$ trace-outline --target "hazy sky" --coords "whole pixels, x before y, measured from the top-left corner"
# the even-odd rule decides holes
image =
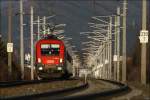
[[[60,23],[64,23],[68,26],[65,27],[65,35],[72,38],[71,44],[76,46],[78,51],[80,51],[81,47],[82,49],[81,42],[88,40],[84,37],[81,37],[80,32],[92,31],[88,26],[88,22],[92,21],[91,17],[93,16],[110,15],[116,14],[117,5],[118,6],[120,6],[122,10],[122,0],[38,0],[38,3],[37,1],[33,1],[32,3],[34,7],[34,20],[36,20],[38,15],[41,17],[45,16],[49,16],[53,14],[57,15],[52,20],[48,20],[48,22],[54,21],[54,22],[58,24]],[[127,53],[132,55],[132,51],[134,51],[137,38],[140,31],[141,15],[141,0],[128,0],[127,17]],[[14,0],[13,3],[13,40],[15,44],[16,50],[19,48],[19,16],[14,15],[19,12],[19,2]],[[6,1],[2,0],[1,5],[1,16],[2,14],[1,22],[2,28],[1,32],[3,36],[3,39],[6,40],[7,32],[7,9],[8,5]],[[24,26],[24,33],[26,52],[27,52],[30,46],[30,35],[29,26]],[[30,2],[29,1],[31,0],[24,0],[24,9],[25,13],[29,13]],[[29,15],[25,15],[27,16],[24,16],[24,23],[29,24],[30,22]],[[35,32],[37,32],[36,27],[35,25],[34,33]]]

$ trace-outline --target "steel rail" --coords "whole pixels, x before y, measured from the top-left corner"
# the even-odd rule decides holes
[[[56,97],[56,98],[60,96],[58,95],[67,95],[73,93],[78,92],[87,88],[88,88],[89,84],[88,86],[88,83],[84,83],[78,86],[73,87],[64,89],[51,91],[52,90],[45,92],[33,94],[24,95],[18,96],[7,97],[3,97],[1,98],[0,96],[0,99],[5,100],[10,100],[8,99],[13,100],[18,100],[22,99],[27,100],[28,98],[28,100],[32,99],[30,100],[44,97],[50,97],[51,98]]]
[[[111,83],[115,85],[119,86],[119,88],[112,89],[104,91],[102,91],[94,93],[82,95],[74,96],[70,97],[66,97],[58,100],[84,100],[82,99],[95,100],[96,99],[97,100],[102,98],[102,99],[107,100],[103,98],[108,98],[111,96],[116,95],[114,96],[119,95],[121,94],[119,93],[129,92],[131,90],[129,86],[126,84],[125,84],[118,82],[110,80],[100,79],[98,79],[109,83]]]
[[[42,97],[46,98],[49,97],[47,98],[52,98],[54,100],[74,100],[87,99],[87,98],[91,100],[93,100],[95,98],[103,98],[107,97],[106,98],[111,96],[126,92],[126,91],[130,90],[130,89],[127,84],[125,84],[118,82],[110,80],[101,79],[97,79],[99,80],[113,84],[118,86],[118,88],[114,88],[109,90],[97,92],[89,94],[80,95],[74,96],[69,97],[69,94],[75,93],[80,91],[83,90],[87,89],[89,86],[89,84],[87,83],[82,84],[82,85],[71,88],[64,89],[60,90],[50,91],[42,93],[34,94],[30,94],[21,96],[17,96],[5,98],[1,98],[4,99],[9,99],[13,100],[14,98],[14,100],[18,99],[16,100],[25,99],[31,99],[44,98]]]
[[[6,81],[7,82],[3,81],[5,82],[0,82],[0,88],[12,87],[16,87],[22,85],[26,85],[37,84],[44,83],[57,81],[68,80],[76,80],[74,78],[68,79],[58,78],[54,78],[56,79],[42,80],[27,80],[13,81],[8,82]]]

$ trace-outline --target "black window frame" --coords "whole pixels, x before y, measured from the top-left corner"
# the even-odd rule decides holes
[[[59,56],[60,54],[60,44],[54,43],[49,43],[51,44],[48,43],[44,43],[46,44],[41,44],[40,47],[40,51],[42,52],[40,52],[42,56]],[[56,48],[52,48],[52,45],[59,45],[58,50],[55,50],[54,49]],[[49,48],[43,48],[42,47],[42,45],[49,45]],[[43,53],[44,51],[43,49],[51,49],[46,51],[47,50],[45,50],[47,53],[43,54],[45,53]],[[52,52],[51,50],[54,50],[53,53],[51,54],[48,53],[48,52]]]

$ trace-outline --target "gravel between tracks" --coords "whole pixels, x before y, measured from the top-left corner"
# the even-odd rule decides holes
[[[114,97],[110,100],[150,100],[150,84],[146,85],[143,85],[139,83],[135,82],[132,82],[128,83],[128,84],[131,89],[131,92],[128,93],[124,95]]]
[[[87,90],[76,93],[75,93],[69,96],[85,95],[95,93],[102,91],[102,92],[105,91],[112,89],[119,88],[118,86],[110,83],[99,80],[96,80],[92,81],[94,80],[90,80],[88,81],[89,85],[89,88]]]
[[[82,83],[82,81],[78,80],[69,80],[65,81],[57,81],[45,83],[35,84],[24,85],[20,86],[12,87],[6,88],[8,87],[4,88],[0,88],[0,97],[8,97],[19,96],[28,95],[41,93],[49,91],[61,90],[63,89],[70,88],[81,85]]]

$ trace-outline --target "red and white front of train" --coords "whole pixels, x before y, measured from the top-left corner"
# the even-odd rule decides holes
[[[45,77],[49,75],[51,75],[52,72],[54,76],[54,73],[60,73],[58,74],[63,73],[64,73],[63,70],[64,72],[65,56],[65,48],[64,44],[61,40],[51,39],[42,39],[44,40],[39,40],[36,45],[36,67],[37,65],[36,69],[38,73],[40,76],[41,77]]]

